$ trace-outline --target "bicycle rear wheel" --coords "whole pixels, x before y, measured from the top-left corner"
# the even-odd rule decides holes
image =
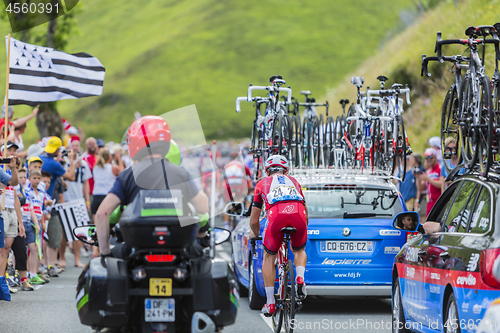
[[[444,101],[442,110],[441,133],[441,147],[443,154],[443,159],[447,160],[452,158],[453,152],[446,150],[446,147],[449,143],[454,142],[456,147],[455,154],[458,154],[458,164],[461,164],[461,150],[459,149],[460,136],[459,138],[460,133],[458,120],[459,116],[459,105],[458,92],[455,84],[447,93]],[[448,174],[454,169],[448,161],[444,161],[444,165]]]
[[[335,127],[335,122],[332,116],[327,117],[327,118],[323,135],[323,147],[325,163],[325,168],[330,168],[333,164],[333,158],[334,140],[336,128]]]
[[[399,175],[402,182],[404,182],[406,171],[406,148],[407,150],[406,141],[406,136],[405,132],[403,119],[401,115],[397,115],[394,121],[397,121],[396,133],[393,133],[393,140],[396,140],[395,150],[393,154],[393,163],[391,173],[393,176],[396,170],[396,167],[398,167]]]
[[[320,115],[320,119],[316,118],[314,119],[313,130],[312,143],[314,151],[314,161],[315,167],[318,167],[323,166],[324,162],[322,147],[322,132],[324,131],[323,124],[323,117],[324,116]]]
[[[291,117],[290,126],[290,148],[291,164],[295,167],[299,167],[300,163],[299,159],[301,155],[299,154],[300,150],[299,148],[301,144],[300,133],[300,120],[295,115]]]
[[[494,113],[492,107],[492,97],[490,87],[490,81],[487,75],[481,76],[480,85],[480,100],[479,108],[480,112],[479,119],[479,127],[478,134],[479,138],[477,143],[478,147],[476,148],[480,165],[481,171],[484,177],[487,175],[492,163],[493,156],[492,151],[493,123]]]
[[[294,271],[292,260],[288,260],[287,266],[287,270],[285,270],[285,274],[289,279],[290,284],[288,286],[286,290],[286,296],[283,304],[284,316],[284,320],[285,332],[289,333],[293,333],[293,327],[292,323],[295,317],[296,287]]]
[[[314,149],[312,144],[312,140],[314,123],[314,119],[310,119],[305,117],[303,122],[302,131],[302,142],[303,150],[302,148],[303,162],[304,166],[312,168],[314,164]]]
[[[477,136],[477,131],[473,130],[473,119],[474,99],[470,77],[465,77],[462,82],[460,90],[461,94],[460,107],[460,117],[459,119],[460,133],[459,137],[461,141],[460,146],[462,159],[463,159],[470,169],[474,168],[477,160],[476,146]]]

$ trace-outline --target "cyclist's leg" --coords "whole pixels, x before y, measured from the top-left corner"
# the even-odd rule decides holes
[[[297,209],[294,209],[294,213],[290,214],[290,222],[297,230],[297,232],[291,235],[291,246],[294,257],[294,262],[296,269],[296,279],[299,296],[304,297],[307,295],[305,288],[304,278],[305,268],[307,261],[307,255],[305,251],[305,247],[307,240],[307,222],[305,208],[302,203],[297,203]]]

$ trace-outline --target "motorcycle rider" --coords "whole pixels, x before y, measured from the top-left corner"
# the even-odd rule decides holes
[[[110,255],[109,237],[110,233],[109,216],[119,205],[126,205],[132,202],[141,189],[181,189],[184,199],[191,203],[199,214],[208,212],[208,198],[196,185],[192,178],[185,169],[170,162],[163,157],[169,152],[171,136],[169,127],[166,121],[158,116],[144,116],[134,121],[128,131],[129,156],[136,164],[122,171],[117,177],[114,185],[99,207],[96,214],[96,230],[100,252],[102,256]],[[208,223],[200,229],[199,237],[204,237],[208,228]]]
[[[285,227],[294,227],[298,230],[290,235],[291,244],[297,276],[296,280],[298,296],[303,299],[307,296],[306,287],[304,280],[304,276],[307,259],[305,248],[307,236],[308,212],[301,186],[295,178],[287,175],[289,164],[285,157],[278,155],[272,155],[265,161],[265,170],[268,176],[257,183],[254,192],[254,196],[250,218],[250,224],[251,230],[249,234],[250,239],[255,238],[260,232],[259,218],[263,202],[267,213],[268,225],[264,231],[263,244],[265,250],[263,259],[262,270],[267,298],[267,302],[262,309],[262,313],[266,316],[271,316],[275,311],[274,287],[276,272],[275,262],[277,253],[283,241],[284,235],[280,230]]]

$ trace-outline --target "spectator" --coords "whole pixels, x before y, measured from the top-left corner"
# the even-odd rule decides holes
[[[75,167],[75,179],[67,182],[68,189],[64,194],[64,200],[67,202],[81,199],[85,199],[87,211],[90,211],[90,193],[89,180],[92,176],[89,166],[86,161],[79,159],[77,160],[80,148],[79,136],[73,136],[68,142],[68,150],[72,153],[73,163],[68,159],[71,157],[66,158],[66,169],[71,168],[72,163]],[[80,240],[72,242],[73,251],[75,258],[75,267],[84,267],[80,260],[80,254],[83,244]],[[61,248],[65,248],[64,240],[63,238]]]
[[[19,118],[13,121],[14,128],[15,127],[21,127],[21,126],[26,124],[28,121],[37,116],[38,110],[39,112],[39,108],[38,106],[33,109],[33,110],[31,114],[25,117]],[[12,121],[14,115],[14,111],[13,106],[9,106],[8,119]],[[5,120],[5,104],[3,104],[1,110],[1,114],[0,118]]]
[[[429,140],[429,145],[436,150],[436,155],[437,161],[441,167],[442,166],[443,166],[444,161],[443,159],[443,155],[441,149],[441,138],[437,136],[433,137],[432,136]]]
[[[98,139],[97,138],[96,143],[98,147],[97,153],[98,153],[100,149],[104,148],[106,146],[105,141],[101,139]]]
[[[426,181],[427,186],[428,200],[426,212],[427,216],[438,199],[442,192],[442,188],[444,180],[443,176],[441,174],[441,167],[437,161],[437,151],[433,148],[427,148],[424,154],[425,158],[425,162],[426,172],[418,177],[420,181]]]
[[[98,148],[97,143],[95,138],[91,137],[89,137],[85,142],[86,152],[83,154],[82,159],[88,163],[91,173],[97,160],[97,156]],[[89,191],[92,202],[92,198],[94,186],[94,182],[93,178],[89,178]]]
[[[457,152],[456,141],[453,137],[447,137],[445,141],[445,155],[450,156],[445,162],[450,169],[454,169],[458,164],[459,160]],[[441,175],[443,176],[444,180],[448,177],[448,173],[444,165],[441,170]],[[465,168],[461,168],[458,172],[458,176],[465,173]],[[442,191],[444,191],[448,184],[444,181]]]
[[[416,173],[414,169],[417,165],[415,161],[415,157],[411,155],[406,156],[407,161],[406,165],[405,178],[404,182],[401,182],[399,188],[404,200],[408,210],[413,211],[418,211],[419,209],[420,188],[415,174],[420,175],[420,170]]]
[[[17,235],[15,238],[11,248],[14,254],[15,258],[15,267],[19,274],[21,290],[26,291],[33,291],[34,289],[27,279],[27,261],[26,240],[25,236],[21,236]],[[20,201],[20,206],[24,206],[26,202],[25,190],[27,170],[23,168],[18,171],[19,184],[16,189]],[[21,213],[21,222],[19,227],[25,228],[22,219],[22,211]]]
[[[53,198],[53,192],[57,177],[61,177],[67,180],[74,181],[75,177],[75,173],[74,156],[72,151],[68,152],[69,166],[67,170],[58,162],[55,159],[59,152],[59,150],[62,145],[61,139],[57,137],[53,136],[48,140],[47,144],[44,149],[44,153],[39,156],[43,163],[41,171],[45,171],[51,174],[52,177],[50,186],[47,190],[47,193]]]
[[[119,166],[111,164],[112,160],[112,157],[110,153],[107,149],[103,148],[99,152],[98,158],[93,170],[93,175],[95,183],[94,191],[94,195],[92,203],[91,211],[94,217],[100,204],[109,192],[113,186],[116,177],[124,168],[122,162]],[[116,152],[121,155],[120,151]],[[121,158],[117,159],[121,162]]]

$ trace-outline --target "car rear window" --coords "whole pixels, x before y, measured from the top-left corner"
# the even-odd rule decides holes
[[[467,204],[472,196],[476,183],[470,181],[466,181],[460,189],[456,196],[448,215],[446,220],[446,224],[450,232],[455,232],[458,226],[464,224],[466,225],[469,217],[469,213],[466,209]]]
[[[360,187],[347,187],[349,188],[338,187],[332,188],[326,187],[324,188],[303,188],[303,192],[305,196],[309,217],[318,218],[343,218],[345,214],[349,214],[351,218],[355,218],[355,214],[360,214],[360,218],[366,216],[367,214],[374,215],[373,218],[380,218],[385,219],[390,218],[396,214],[403,211],[397,192],[385,189],[368,189]]]

